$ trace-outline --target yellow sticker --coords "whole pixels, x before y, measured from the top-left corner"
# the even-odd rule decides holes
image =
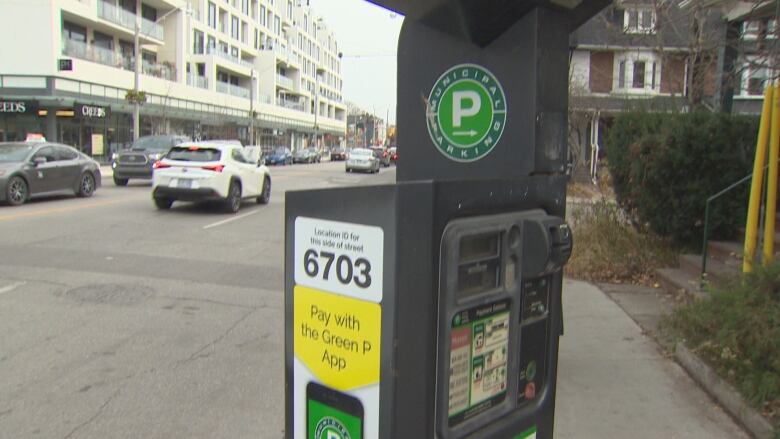
[[[294,351],[297,358],[301,361],[326,385],[342,391],[354,389],[379,382],[380,362],[381,318],[381,306],[376,303],[368,302],[296,285],[294,289]]]

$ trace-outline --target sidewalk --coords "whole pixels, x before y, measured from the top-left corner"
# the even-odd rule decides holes
[[[555,434],[556,439],[623,438],[737,439],[750,437],[673,361],[661,354],[661,350],[654,340],[650,339],[626,312],[602,290],[584,282],[565,280],[563,293],[565,332],[560,344]],[[631,304],[620,304],[639,317],[643,323],[656,321],[661,309],[653,298],[639,295],[631,299]]]

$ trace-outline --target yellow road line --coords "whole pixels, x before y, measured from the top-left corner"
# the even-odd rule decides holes
[[[121,199],[89,203],[90,204],[79,204],[66,207],[42,210],[30,212],[24,212],[13,214],[0,216],[0,221],[5,221],[26,218],[44,216],[57,213],[63,213],[70,212],[86,208],[99,207],[121,203],[132,198],[129,197]]]

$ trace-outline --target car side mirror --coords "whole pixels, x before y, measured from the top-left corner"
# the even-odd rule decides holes
[[[47,161],[48,160],[44,157],[36,157],[34,158],[33,159],[33,165],[37,167],[38,166],[46,163]]]

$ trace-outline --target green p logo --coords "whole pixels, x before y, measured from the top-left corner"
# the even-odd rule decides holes
[[[506,102],[503,90],[493,74],[480,66],[469,64],[462,64],[451,68],[438,79],[428,98],[426,113],[428,129],[431,138],[439,151],[452,160],[463,162],[470,162],[478,160],[488,154],[498,142],[504,129],[506,117]]]

